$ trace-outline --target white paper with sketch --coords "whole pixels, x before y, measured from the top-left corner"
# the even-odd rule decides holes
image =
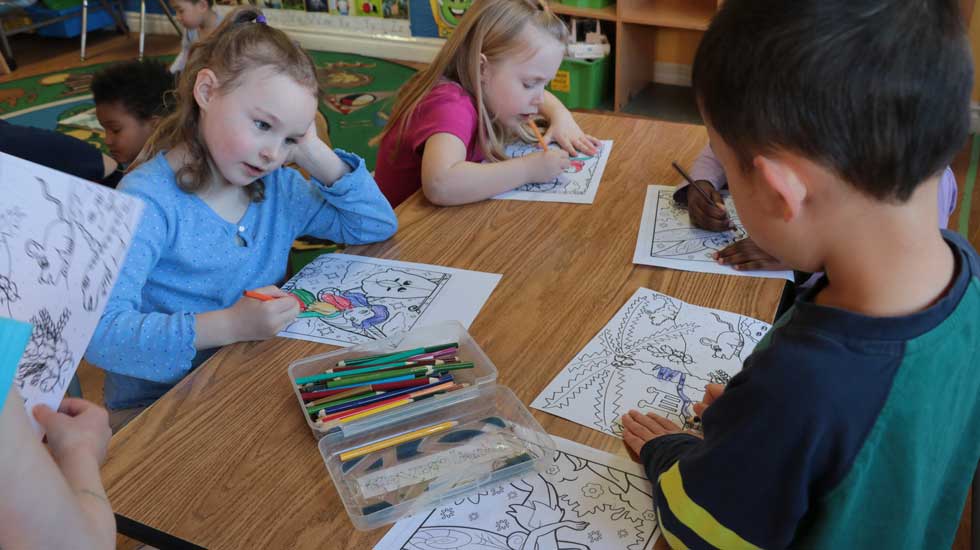
[[[652,185],[647,187],[647,192],[633,263],[683,270],[731,275],[794,280],[793,271],[740,271],[718,263],[712,258],[712,254],[747,236],[741,223],[728,192],[722,193],[730,218],[737,225],[734,230],[719,233],[696,228],[691,224],[687,209],[673,201],[674,187]]]
[[[429,265],[330,253],[319,256],[283,285],[282,289],[298,296],[307,306],[297,320],[285,327],[280,336],[344,346],[384,338],[413,328],[446,320],[457,320],[466,327],[470,325],[500,280],[501,275]]]
[[[559,202],[589,204],[593,203],[614,141],[606,140],[601,142],[600,151],[593,157],[573,157],[571,165],[565,172],[549,182],[528,184],[523,185],[513,190],[493,197],[497,199],[551,202]],[[528,144],[521,141],[507,145],[505,152],[511,159],[541,151],[537,144]],[[558,148],[557,144],[551,144],[551,148]]]
[[[652,549],[659,535],[659,527],[653,506],[652,487],[640,466],[632,461],[554,436],[558,451],[545,471],[489,487],[467,496],[445,502],[434,509],[405,518],[396,523],[376,546],[375,550],[508,550],[567,549],[596,550],[610,548],[640,550]]]
[[[15,382],[29,410],[41,403],[57,408],[95,329],[128,250],[143,207],[138,199],[57,171],[5,154],[0,154],[0,307],[0,315],[31,323],[33,327],[31,339],[19,364]]]
[[[648,289],[640,288],[604,327],[549,384],[533,401],[532,407],[612,435],[621,436],[620,417],[631,409],[656,412],[682,425],[693,414],[693,404],[701,401],[707,383],[725,383],[742,368],[742,363],[772,326],[761,321],[729,312],[696,306]]]

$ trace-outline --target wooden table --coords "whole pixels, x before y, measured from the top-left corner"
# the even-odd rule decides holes
[[[631,264],[647,185],[676,183],[678,177],[669,164],[673,159],[689,166],[707,140],[704,128],[607,115],[578,114],[577,118],[588,133],[616,141],[594,205],[493,201],[453,208],[432,207],[419,192],[397,209],[400,225],[397,235],[384,243],[348,249],[353,254],[425,263],[503,274],[502,280],[469,330],[499,368],[499,383],[509,386],[525,403],[529,403],[617,311],[639,286],[654,289],[698,305],[723,309],[772,321],[783,289],[784,281],[683,272]],[[354,531],[327,473],[312,435],[298,409],[287,376],[287,366],[296,359],[334,349],[328,345],[278,338],[263,342],[235,344],[220,351],[113,438],[103,476],[112,505],[118,514],[208,548],[370,548],[387,530]],[[532,413],[549,433],[626,456],[621,440],[536,410]]]

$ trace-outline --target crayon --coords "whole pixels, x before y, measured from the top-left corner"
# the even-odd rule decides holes
[[[543,151],[547,151],[548,147],[538,127],[533,119],[529,119],[529,126],[538,140],[539,145]]]

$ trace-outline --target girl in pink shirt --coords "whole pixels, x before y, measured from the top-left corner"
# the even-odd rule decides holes
[[[540,0],[481,0],[472,5],[431,65],[414,76],[401,90],[389,122],[381,135],[375,178],[382,191],[394,207],[420,188],[434,205],[457,205],[482,200],[523,185],[553,179],[570,165],[569,155],[596,153],[599,143],[594,137],[584,134],[567,109],[543,87],[555,76],[563,55],[568,29]],[[527,122],[540,114],[550,123],[543,139],[556,142],[562,149],[545,151],[510,160],[504,154],[504,144],[517,137],[534,141]]]

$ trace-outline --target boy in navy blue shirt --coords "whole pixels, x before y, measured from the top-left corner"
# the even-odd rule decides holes
[[[665,538],[672,547],[948,548],[953,540],[980,452],[980,261],[964,238],[938,228],[936,198],[941,172],[964,143],[968,130],[972,63],[957,3],[952,0],[727,0],[702,40],[694,65],[694,88],[713,148],[725,168],[739,217],[760,248],[794,269],[827,274],[782,317],[722,392],[713,387],[697,410],[702,412],[703,439],[656,415],[632,411],[623,418],[625,443],[638,453],[654,486],[654,502]]]

